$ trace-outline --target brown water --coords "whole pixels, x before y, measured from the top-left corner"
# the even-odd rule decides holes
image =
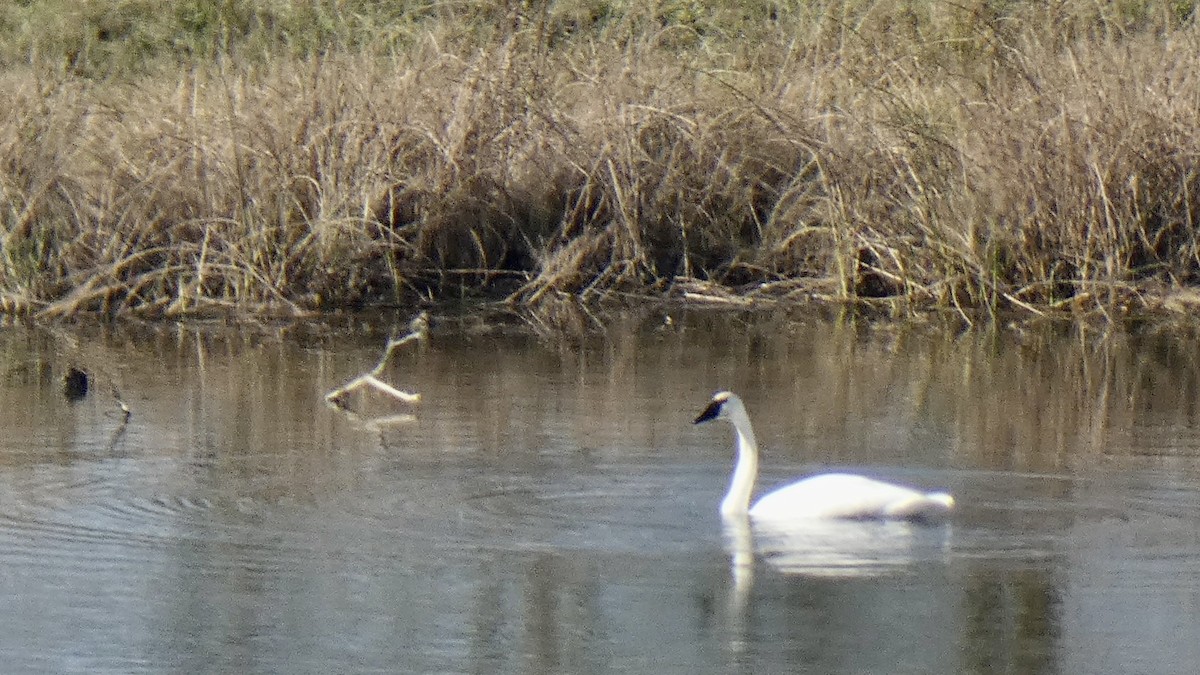
[[[301,327],[222,329],[207,326],[0,331],[0,656],[4,672],[449,672],[1192,673],[1200,655],[1200,442],[1197,419],[1200,341],[1181,332],[1096,334],[1066,329],[989,334],[907,327],[859,327],[785,317],[678,315],[668,328],[657,318],[611,320],[606,335],[566,340],[442,319],[425,349],[402,349],[386,377],[424,397],[411,422],[379,426],[367,417],[410,412],[378,400],[357,400],[359,418],[326,407],[322,394],[375,364],[388,327],[357,322]],[[765,450],[763,486],[822,468],[843,468],[956,493],[961,509],[944,529],[861,523],[805,531],[790,539],[723,526],[716,512],[732,464],[729,428],[689,422],[719,387],[743,394]],[[57,378],[73,363],[93,372],[92,393],[78,404],[65,401]],[[108,391],[115,383],[134,413],[124,426]]]

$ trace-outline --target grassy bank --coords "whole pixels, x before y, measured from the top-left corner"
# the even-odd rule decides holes
[[[0,121],[0,308],[55,317],[83,311],[168,315],[216,311],[294,311],[480,297],[534,307],[569,297],[683,296],[698,301],[826,301],[882,304],[908,312],[940,307],[975,315],[1004,311],[1116,314],[1191,308],[1199,283],[1200,40],[1192,3],[1116,2],[772,2],[728,3],[591,1],[417,5],[409,2],[195,0],[173,3],[10,3],[0,10],[0,93],[8,109]]]

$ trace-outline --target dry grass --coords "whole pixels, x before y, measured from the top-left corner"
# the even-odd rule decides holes
[[[582,1],[498,8],[482,4],[422,13],[387,2],[388,15],[357,15],[314,38],[270,36],[292,14],[245,19],[238,33],[163,55],[164,37],[141,60],[77,44],[6,53],[0,87],[9,111],[0,121],[0,310],[56,316],[91,310],[112,313],[298,312],[369,304],[492,298],[529,306],[573,296],[590,302],[622,294],[695,294],[697,286],[763,299],[881,302],[910,310],[950,307],[968,316],[1008,310],[1114,314],[1190,305],[1165,301],[1200,283],[1200,247],[1196,238],[1197,159],[1200,155],[1200,42],[1190,3],[992,3],[766,2],[711,8],[704,3],[668,2],[649,7]]]

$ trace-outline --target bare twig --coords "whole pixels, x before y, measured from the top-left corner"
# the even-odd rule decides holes
[[[429,322],[427,313],[422,312],[411,321],[409,326],[411,333],[401,338],[389,339],[381,359],[371,371],[360,375],[326,394],[325,399],[327,403],[352,415],[348,398],[353,391],[365,387],[370,387],[399,401],[409,404],[419,403],[421,398],[419,393],[408,392],[397,388],[380,379],[395,349],[411,342],[425,342],[428,338],[428,328]]]

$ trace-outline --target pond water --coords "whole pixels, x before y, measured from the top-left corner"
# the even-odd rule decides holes
[[[375,365],[391,329],[383,320],[249,328],[184,325],[0,329],[0,654],[4,672],[160,672],[769,673],[1192,673],[1200,659],[1200,340],[1182,331],[1096,333],[1074,327],[986,332],[825,321],[803,317],[654,313],[606,320],[604,333],[548,338],[509,326],[436,317],[430,343],[399,348],[383,378],[424,397],[415,408],[356,395],[353,416],[324,404],[323,394]],[[929,528],[873,523],[815,527],[789,539],[721,522],[716,510],[732,469],[732,433],[725,424],[691,425],[714,391],[726,387],[744,397],[764,450],[761,488],[821,469],[846,469],[955,494],[960,505],[949,525]],[[91,373],[90,395],[74,404],[64,399],[60,377],[72,365]],[[125,424],[110,391],[115,387],[133,413]]]

